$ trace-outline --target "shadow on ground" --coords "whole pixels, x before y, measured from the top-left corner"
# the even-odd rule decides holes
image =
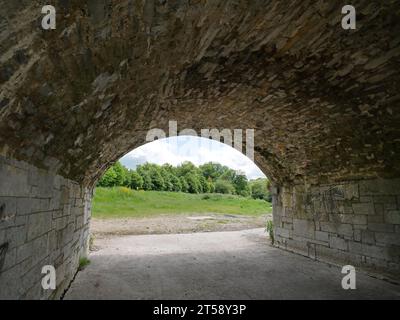
[[[171,235],[156,235],[130,236],[101,239],[97,243],[99,250],[93,253],[90,258],[92,262],[86,269],[78,274],[65,299],[400,299],[400,286],[370,277],[361,273],[357,273],[357,290],[343,290],[341,286],[342,275],[340,268],[311,260],[307,258],[271,247],[262,228],[243,231],[206,233]]]

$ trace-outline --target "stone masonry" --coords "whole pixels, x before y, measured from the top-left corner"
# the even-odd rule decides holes
[[[42,1],[22,0],[18,1],[0,0],[0,297],[29,298],[58,298],[76,271],[79,257],[85,253],[88,236],[91,190],[104,171],[126,153],[144,144],[148,130],[159,128],[167,132],[169,120],[178,121],[178,129],[255,129],[254,151],[256,163],[277,187],[274,203],[274,215],[278,246],[321,260],[344,261],[399,276],[400,104],[400,0],[375,1],[361,0],[353,1],[357,11],[357,30],[344,30],[341,25],[342,7],[349,2],[344,0],[237,0],[233,1],[221,0],[48,0],[57,10],[57,30],[42,30]],[[40,267],[47,262],[56,264],[61,282],[57,293],[41,292],[38,284]]]
[[[41,170],[19,161],[8,160],[0,156],[0,299],[44,299],[60,297],[69,284],[76,272],[80,257],[84,257],[86,253],[88,240],[90,212],[90,197],[88,192],[75,183],[60,176]],[[42,268],[46,265],[51,265],[56,268],[57,280],[57,291],[44,291],[41,286]]]
[[[351,264],[376,273],[386,274],[387,277],[400,279],[400,179],[385,180],[381,179],[345,182],[338,184],[327,184],[316,186],[299,185],[279,188],[274,186],[274,205],[273,210],[277,246],[292,251],[305,255],[311,258],[338,264]]]

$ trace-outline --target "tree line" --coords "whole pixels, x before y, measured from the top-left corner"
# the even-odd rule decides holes
[[[199,194],[202,193],[211,193],[230,194],[248,197],[250,196],[256,199],[263,199],[267,201],[271,201],[271,197],[269,193],[269,183],[268,179],[259,179],[249,181],[244,173],[238,172],[226,166],[212,162],[197,166],[190,162],[185,162],[176,167],[166,164],[161,166],[156,164],[147,163],[139,166],[134,170],[129,169],[118,162],[110,167],[98,182],[98,187],[109,187],[124,186],[135,190],[179,192]]]

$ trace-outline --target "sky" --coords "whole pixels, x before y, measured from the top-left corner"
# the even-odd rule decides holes
[[[134,169],[139,165],[147,162],[161,165],[167,163],[176,166],[186,161],[190,161],[197,166],[209,162],[216,162],[234,169],[245,173],[248,179],[256,179],[265,176],[259,168],[247,157],[240,152],[233,148],[217,141],[193,136],[179,136],[155,141],[144,145],[130,152],[119,161],[129,169]]]

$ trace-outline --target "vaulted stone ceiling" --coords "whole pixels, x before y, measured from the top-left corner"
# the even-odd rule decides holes
[[[321,182],[378,176],[391,177],[400,174],[400,2],[396,0],[379,1],[361,0],[351,2],[357,9],[357,30],[342,30],[341,25],[341,9],[348,1],[181,0],[116,1],[108,0],[73,1],[64,0],[50,2],[57,8],[57,30],[45,31],[40,28],[42,3],[38,1],[16,1],[0,0],[0,154],[29,162],[43,168],[48,168],[79,182],[92,183],[111,163],[130,150],[143,144],[148,130],[154,128],[167,128],[168,120],[177,120],[180,128],[244,128],[255,128],[256,161],[268,176],[281,184],[298,180]]]

